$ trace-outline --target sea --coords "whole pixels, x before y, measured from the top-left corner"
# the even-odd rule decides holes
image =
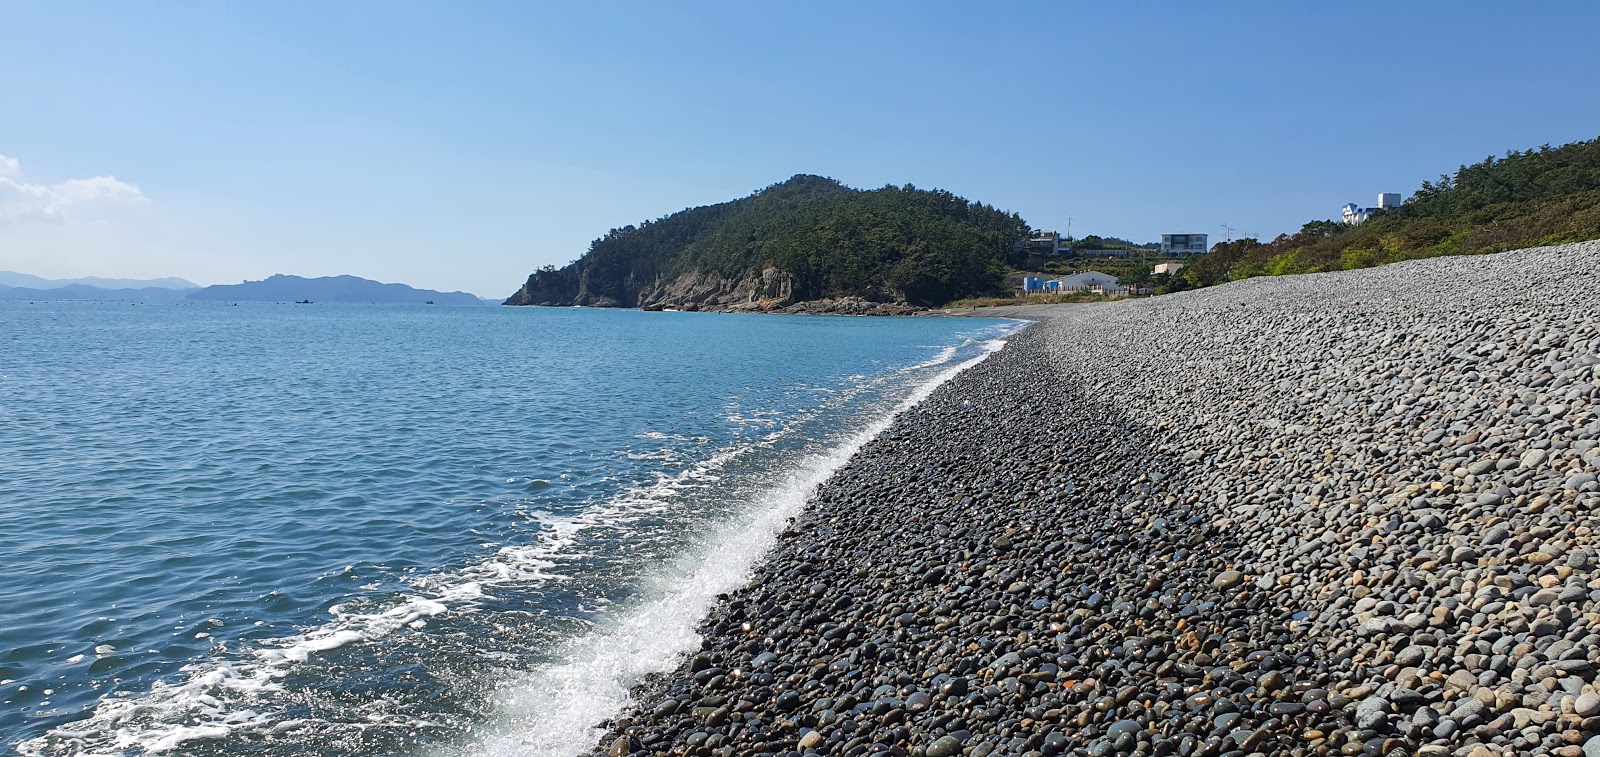
[[[574,755],[594,747],[600,723],[626,707],[631,686],[699,647],[695,626],[718,594],[735,589],[816,487],[900,412],[1000,346],[1019,323],[1005,320],[655,313],[611,309],[193,303],[0,302],[0,749],[25,755]]]

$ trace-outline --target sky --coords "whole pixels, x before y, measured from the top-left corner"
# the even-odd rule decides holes
[[[865,188],[913,183],[1015,211],[1036,227],[1154,242],[1164,232],[1274,236],[1390,190],[1409,194],[1423,182],[1494,153],[1600,137],[1599,3],[1243,3],[893,2],[317,3],[0,2],[0,269],[60,277],[183,277],[204,285],[286,274],[344,274],[503,298],[540,265],[571,262],[608,229],[743,195],[803,172]]]

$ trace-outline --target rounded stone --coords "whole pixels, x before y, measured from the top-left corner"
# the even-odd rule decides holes
[[[1217,575],[1213,582],[1214,587],[1220,590],[1227,590],[1235,587],[1242,583],[1244,578],[1243,573],[1237,570],[1226,570]]]
[[[963,742],[953,736],[947,735],[936,740],[926,748],[924,754],[928,757],[955,757],[962,753]]]

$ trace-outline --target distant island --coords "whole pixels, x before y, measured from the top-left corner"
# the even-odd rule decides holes
[[[90,277],[67,279],[51,279],[10,271],[0,271],[0,299],[15,300],[129,300],[166,301],[181,300],[189,293],[199,289],[198,285],[180,278],[166,278],[145,280]]]
[[[77,279],[50,279],[8,271],[0,271],[0,300],[52,301],[57,300],[93,300],[280,302],[461,305],[480,306],[497,304],[465,292],[447,292],[414,288],[403,284],[385,283],[349,275],[313,278],[278,274],[261,281],[247,281],[237,284],[202,287],[180,278],[142,280],[89,277]]]
[[[133,300],[156,301],[182,301],[192,290],[178,290],[160,287],[128,288],[110,289],[81,284],[74,284],[65,286],[48,288],[16,287],[0,285],[0,300]]]
[[[909,185],[861,191],[820,176],[798,175],[739,200],[685,210],[639,225],[614,229],[592,243],[584,256],[562,268],[549,266],[532,274],[507,305],[538,305],[811,312],[895,312],[908,306],[936,306],[956,299],[1004,293],[1015,242],[1030,231],[1020,216],[940,190],[923,190]]]
[[[62,289],[77,286],[105,290],[130,290],[163,289],[178,291],[185,291],[199,289],[199,285],[181,278],[172,277],[152,279],[138,279],[87,277],[68,279],[50,279],[32,275],[10,271],[0,271],[0,287],[42,290]]]
[[[209,286],[189,294],[186,299],[195,301],[266,302],[297,302],[308,300],[314,303],[425,304],[481,306],[487,303],[475,295],[461,291],[447,292],[415,288],[402,284],[380,282],[348,275],[313,278],[279,274],[260,281],[246,281],[239,284]]]

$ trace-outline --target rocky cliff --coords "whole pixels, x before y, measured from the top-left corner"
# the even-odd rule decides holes
[[[769,267],[757,274],[731,278],[692,272],[642,285],[632,280],[627,280],[622,298],[594,294],[586,287],[581,273],[575,269],[536,273],[504,304],[519,305],[607,307],[635,307],[649,311],[677,310],[688,311],[783,313],[798,314],[906,315],[927,309],[909,304],[897,292],[882,292],[874,299],[856,296],[803,299],[797,297],[793,275]]]
[[[670,278],[658,277],[647,282],[630,276],[624,279],[619,292],[603,294],[595,292],[581,264],[565,269],[546,269],[531,275],[523,287],[505,302],[509,305],[529,305],[652,308],[697,306],[701,309],[722,309],[762,302],[780,303],[785,306],[794,303],[794,288],[791,276],[772,268],[738,277],[724,277],[693,271]]]

